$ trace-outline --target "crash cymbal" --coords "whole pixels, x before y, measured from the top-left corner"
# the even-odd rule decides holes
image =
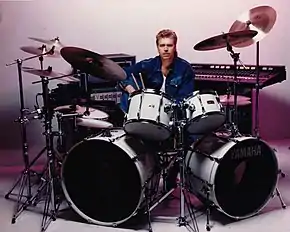
[[[19,48],[21,49],[21,50],[28,53],[35,55],[39,55],[44,54],[51,50],[51,48],[46,46],[39,47],[29,46],[24,46]],[[53,54],[47,54],[44,56],[54,58],[59,58],[60,56],[60,52],[54,49],[53,52]]]
[[[52,72],[52,68],[50,67],[47,69],[46,70],[36,69],[29,67],[22,67],[22,71],[38,76],[42,76],[54,78],[61,77],[60,80],[68,82],[77,82],[80,80],[72,76],[69,75],[71,74],[65,74],[53,71]]]
[[[248,30],[246,31],[240,31],[228,33],[223,34],[212,37],[202,41],[195,45],[194,48],[195,50],[204,51],[213,50],[227,47],[227,41],[228,41],[230,45],[234,46],[235,44],[239,44],[243,42],[246,42],[250,40],[256,35],[257,35],[257,32],[252,30]]]
[[[266,6],[259,6],[241,14],[241,16],[234,22],[229,31],[231,32],[249,30],[253,30],[258,32],[258,33],[255,37],[250,40],[240,43],[234,45],[232,46],[239,47],[245,47],[250,45],[256,42],[261,40],[270,32],[274,25],[276,21],[277,16],[276,12],[272,7]]]
[[[125,71],[117,64],[111,60],[101,55],[85,49],[74,47],[65,47],[61,49],[61,54],[63,58],[75,68],[81,71],[96,77],[107,80],[114,81],[124,80],[126,77]]]
[[[64,47],[64,46],[60,41],[59,37],[57,37],[53,39],[46,39],[31,37],[27,37],[30,39],[35,41],[40,42],[47,45],[51,46],[60,47]]]

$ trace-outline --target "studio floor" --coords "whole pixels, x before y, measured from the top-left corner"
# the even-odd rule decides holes
[[[216,232],[234,231],[237,232],[243,231],[252,232],[262,231],[269,232],[290,232],[290,152],[289,148],[290,144],[290,140],[285,140],[281,141],[268,141],[268,144],[272,146],[277,152],[277,156],[280,167],[287,177],[282,178],[280,176],[278,186],[285,204],[289,207],[282,209],[278,196],[274,196],[258,214],[250,218],[234,222],[220,212],[213,212],[210,219],[211,231]],[[0,232],[36,232],[41,231],[41,227],[42,211],[37,207],[24,211],[17,219],[15,224],[11,224],[11,220],[15,203],[13,200],[4,198],[5,193],[10,189],[15,179],[19,173],[19,168],[4,166],[0,168],[0,192],[1,196],[0,201]],[[85,223],[70,209],[66,209],[66,216],[58,217],[56,221],[52,222],[47,228],[46,232],[61,232],[68,231],[72,232],[121,231],[147,231],[147,224],[145,219],[141,219],[137,222],[133,222],[128,225],[124,225],[117,228],[99,226]],[[189,231],[188,227],[178,227],[176,217],[179,217],[179,198],[178,189],[173,193],[174,197],[166,200],[152,211],[152,228],[154,232],[165,232]],[[195,213],[198,229],[201,232],[206,231],[206,214],[201,210]],[[0,157],[9,156],[8,151],[6,151]],[[191,200],[194,201],[194,195]]]

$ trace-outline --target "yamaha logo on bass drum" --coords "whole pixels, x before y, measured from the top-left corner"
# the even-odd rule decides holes
[[[252,145],[244,147],[236,148],[231,151],[231,159],[238,160],[236,159],[241,159],[251,157],[261,156],[262,154],[262,148],[260,144],[254,144],[256,145]]]

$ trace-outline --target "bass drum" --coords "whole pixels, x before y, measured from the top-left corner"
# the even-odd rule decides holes
[[[152,199],[159,184],[160,176],[155,173],[157,166],[157,154],[153,153],[141,141],[126,135],[122,129],[108,129],[105,133],[87,138],[83,141],[75,145],[69,152],[63,163],[61,172],[62,178],[62,186],[66,199],[76,213],[89,222],[105,226],[115,226],[124,222],[138,213],[139,209],[144,208],[146,201],[144,194],[145,192],[145,184],[147,181],[148,196]]]
[[[241,219],[253,216],[259,212],[266,204],[275,190],[277,183],[278,163],[274,151],[263,141],[253,137],[238,137],[233,140],[219,137],[215,135],[211,135],[204,138],[197,142],[193,150],[195,150],[187,153],[186,161],[187,169],[189,170],[188,181],[192,193],[199,197],[202,201],[209,200],[222,212],[228,216],[235,219]],[[209,195],[207,199],[206,187],[209,187]]]

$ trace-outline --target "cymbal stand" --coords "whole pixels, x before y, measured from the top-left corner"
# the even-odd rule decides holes
[[[32,187],[31,180],[31,175],[38,175],[35,171],[31,170],[31,168],[39,158],[43,154],[46,149],[46,147],[40,151],[32,161],[30,164],[28,150],[27,132],[26,123],[28,123],[27,112],[30,112],[25,108],[24,101],[23,79],[22,74],[22,65],[24,61],[30,60],[35,58],[40,57],[40,55],[36,55],[26,58],[22,59],[18,59],[11,63],[5,65],[8,66],[17,65],[18,77],[19,92],[20,102],[20,117],[14,121],[20,123],[21,127],[22,148],[22,152],[24,163],[24,168],[21,173],[12,187],[5,196],[6,199],[8,199],[16,187],[20,184],[19,189],[17,196],[17,201],[11,223],[14,224],[19,215],[25,210],[27,206],[27,202],[29,202],[32,196],[32,192],[31,187]],[[42,54],[43,55],[49,54],[53,52],[54,46],[51,50],[46,53]],[[27,195],[24,195],[25,188],[27,188]],[[38,111],[28,113],[31,114],[38,113]],[[26,198],[24,202],[21,199]]]
[[[179,185],[180,189],[180,215],[178,219],[178,226],[183,226],[188,227],[189,230],[194,231],[199,231],[196,220],[195,221],[195,216],[194,212],[190,206],[190,204],[186,198],[185,190],[186,190],[185,168],[186,166],[185,162],[185,158],[187,151],[186,145],[187,143],[185,139],[185,132],[186,120],[184,116],[185,115],[186,115],[184,111],[188,106],[183,103],[181,103],[178,108],[174,110],[174,119],[178,119],[178,109],[181,109],[183,118],[182,120],[178,120],[175,121],[177,130],[175,147],[173,148],[180,152],[178,152],[177,161],[178,159],[179,165],[180,181]],[[190,217],[193,225],[193,227],[191,226],[190,225],[186,218],[185,213],[185,204],[186,204],[188,211]]]
[[[186,119],[184,119],[185,112],[184,112],[188,105],[183,102],[179,104],[173,103],[169,105],[165,106],[165,111],[173,113],[173,117],[172,122],[173,127],[176,131],[174,140],[174,150],[177,154],[175,159],[179,162],[180,181],[179,185],[180,189],[180,216],[177,218],[179,227],[184,226],[190,231],[197,232],[199,231],[195,218],[195,214],[191,207],[190,208],[191,204],[187,201],[189,200],[185,197],[186,183],[185,176],[186,172],[185,167],[185,157],[187,150],[187,144],[185,140],[185,134]],[[153,209],[170,195],[175,189],[172,189],[167,193],[155,204],[148,211],[154,210]],[[185,204],[186,204],[193,226],[190,225],[185,215]],[[182,120],[178,120],[179,116],[179,113],[182,113]],[[152,231],[150,224],[149,226],[149,230]]]
[[[84,78],[82,75],[82,79],[81,84],[83,85],[83,89],[86,101],[86,109],[84,113],[84,115],[89,116],[90,114],[89,110],[90,102],[90,92],[88,86],[88,79],[89,75],[88,73],[84,73]]]
[[[229,99],[231,92],[231,90],[229,82],[228,81],[227,100],[228,100],[227,105],[227,112],[230,119],[228,123],[229,123],[230,130],[233,136],[235,137],[240,135],[237,125],[238,121],[238,116],[237,111],[238,113],[237,96],[237,82],[238,84],[237,77],[237,62],[239,61],[242,63],[240,60],[239,55],[240,57],[240,53],[236,53],[234,52],[232,47],[228,40],[226,38],[227,44],[227,51],[230,52],[231,58],[233,59],[234,65],[234,78],[233,87],[234,101],[233,118],[233,120],[231,116],[232,114],[228,108],[229,108]]]

